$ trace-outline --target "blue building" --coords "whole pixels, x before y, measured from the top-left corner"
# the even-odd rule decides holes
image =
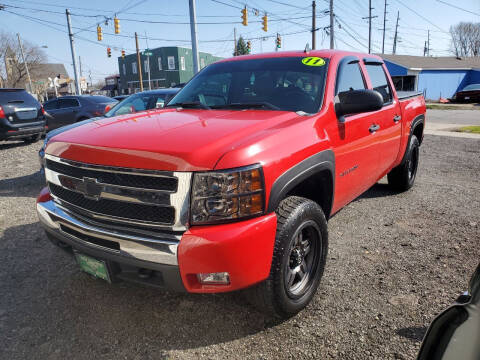
[[[389,55],[383,54],[382,56],[395,84],[396,90],[411,91],[423,91],[427,100],[438,100],[440,97],[445,98],[450,98],[454,95],[456,91],[463,89],[466,85],[480,83],[480,57],[461,58],[453,57],[431,57],[400,55]]]

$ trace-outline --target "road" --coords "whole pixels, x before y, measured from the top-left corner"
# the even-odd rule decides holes
[[[440,124],[446,124],[469,125],[480,125],[480,110],[436,110],[432,109],[427,111],[427,121],[430,122]]]
[[[389,190],[384,179],[329,220],[330,247],[325,274],[316,297],[306,310],[291,319],[282,322],[266,317],[249,306],[238,293],[219,295],[196,295],[165,293],[156,289],[125,283],[110,285],[81,272],[70,257],[49,243],[39,226],[35,212],[35,197],[44,183],[38,171],[37,151],[40,145],[0,144],[0,329],[0,359],[195,359],[199,358],[276,359],[320,358],[325,359],[414,359],[426,328],[435,315],[450,304],[466,288],[468,279],[477,264],[480,251],[480,185],[478,178],[480,163],[480,140],[426,135],[421,151],[421,161],[416,184],[409,192],[398,194]]]

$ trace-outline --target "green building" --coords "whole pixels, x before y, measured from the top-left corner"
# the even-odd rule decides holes
[[[141,53],[141,61],[142,77],[144,90],[149,90],[148,77],[148,71],[150,71],[151,89],[172,87],[178,84],[187,82],[193,75],[193,63],[192,50],[187,48],[175,47],[161,47],[154,49],[150,49],[151,54],[149,68],[147,57]],[[124,58],[118,56],[118,60],[120,79],[120,94],[131,94],[140,91],[137,62],[137,54],[127,54]],[[222,59],[207,53],[199,52],[199,67],[202,68],[216,61]]]

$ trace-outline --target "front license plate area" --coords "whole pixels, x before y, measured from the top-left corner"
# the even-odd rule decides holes
[[[469,100],[471,98],[469,96],[465,96],[465,100]]]
[[[111,283],[111,278],[108,269],[108,267],[105,261],[96,259],[86,255],[76,252],[75,253],[75,259],[81,270],[93,276],[104,280]]]

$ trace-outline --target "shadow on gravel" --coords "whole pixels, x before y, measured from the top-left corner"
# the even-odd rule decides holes
[[[427,327],[405,327],[407,328],[403,328],[396,330],[397,335],[401,336],[408,339],[413,340],[417,342],[421,342],[427,330]]]
[[[398,191],[392,190],[388,184],[378,183],[374,185],[368,190],[355,200],[362,199],[374,198],[390,196],[393,195],[398,194]]]
[[[17,142],[9,142],[3,143],[5,142],[0,142],[0,151],[18,147],[22,147],[32,145],[23,141],[19,141]]]
[[[239,293],[208,295],[169,293],[153,288],[122,282],[111,285],[81,272],[70,255],[50,243],[37,222],[8,228],[0,239],[0,300],[0,323],[7,332],[4,345],[0,336],[0,347],[7,350],[40,348],[39,358],[56,351],[62,354],[99,353],[112,355],[120,351],[136,353],[141,349],[144,358],[158,358],[162,351],[199,348],[208,345],[225,343],[257,333],[281,323],[259,313],[248,304]]]
[[[45,180],[42,174],[38,171],[29,175],[27,175],[5,179],[0,179],[0,197],[36,197],[39,193],[41,189],[45,186]]]

